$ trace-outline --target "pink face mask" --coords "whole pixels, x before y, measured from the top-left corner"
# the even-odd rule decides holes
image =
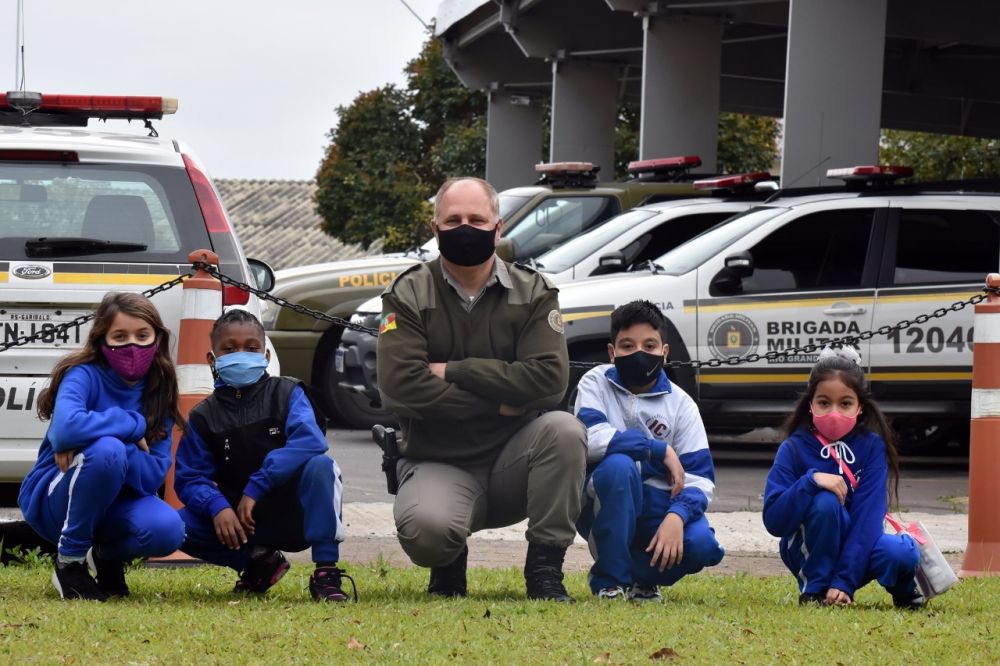
[[[831,442],[840,440],[856,426],[858,416],[861,412],[860,407],[854,415],[846,415],[836,411],[832,411],[828,413],[820,415],[812,413],[812,420],[815,427],[818,432]]]
[[[139,345],[132,343],[122,345],[112,346],[105,344],[101,345],[101,351],[112,369],[120,376],[127,381],[137,381],[146,375],[155,357],[158,347],[158,341],[147,345]]]

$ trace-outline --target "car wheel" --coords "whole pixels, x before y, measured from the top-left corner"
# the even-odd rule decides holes
[[[562,409],[571,413],[574,411],[578,389],[578,383],[580,379],[589,369],[583,368],[571,367],[569,384],[561,406]],[[589,348],[576,353],[571,352],[570,356],[572,361],[586,362],[591,363],[608,363],[608,353],[606,348]]]
[[[329,418],[345,427],[353,429],[368,429],[377,424],[390,425],[395,423],[395,418],[391,413],[379,407],[372,406],[371,401],[367,396],[343,388],[338,384],[345,378],[342,373],[337,372],[334,361],[335,357],[335,345],[330,345],[323,359],[320,383],[323,399],[323,406]]]

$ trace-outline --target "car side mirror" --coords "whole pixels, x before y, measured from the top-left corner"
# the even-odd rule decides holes
[[[753,258],[749,251],[741,251],[727,256],[724,261],[724,265],[727,271],[733,275],[740,278],[749,276],[754,272]]]
[[[598,267],[593,270],[590,274],[592,276],[605,275],[624,271],[627,266],[627,261],[623,251],[615,251],[599,256]]]
[[[254,259],[247,260],[251,275],[258,289],[265,292],[271,291],[275,284],[275,276],[271,267],[266,263],[260,260]]]

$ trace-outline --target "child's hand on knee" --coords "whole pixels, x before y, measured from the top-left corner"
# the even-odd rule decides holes
[[[844,480],[840,475],[820,472],[813,473],[813,479],[816,485],[835,494],[838,498],[841,505],[845,504],[847,493],[847,486]]]
[[[65,473],[69,468],[75,456],[75,451],[72,450],[56,452],[55,451],[54,456],[55,463],[61,472]]]
[[[219,542],[231,549],[237,550],[248,541],[242,526],[235,513],[232,508],[228,507],[217,513],[213,519],[215,530]]]
[[[679,564],[683,558],[683,534],[684,524],[682,519],[677,513],[668,513],[657,530],[644,552],[652,553],[650,567],[658,567],[660,572]]]
[[[247,534],[253,535],[255,531],[255,522],[252,515],[253,509],[257,501],[247,495],[243,495],[238,505],[236,512],[237,517]]]

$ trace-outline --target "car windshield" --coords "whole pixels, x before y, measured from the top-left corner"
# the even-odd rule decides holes
[[[735,241],[788,209],[778,207],[756,207],[726,220],[668,252],[655,260],[657,272],[677,276],[682,275],[696,268],[710,258],[721,252]]]
[[[542,201],[504,235],[513,242],[514,258],[520,260],[536,257],[552,248],[616,215],[620,209],[616,200],[610,197],[565,195],[551,197]]]
[[[608,245],[618,237],[647,220],[657,215],[655,211],[636,209],[612,218],[586,233],[570,240],[558,247],[545,253],[538,258],[536,265],[539,269],[553,273],[559,273],[574,266],[583,260],[604,248],[612,250]]]
[[[212,247],[189,180],[184,168],[131,165],[52,165],[0,163],[0,257],[4,260],[38,258],[80,257],[89,260],[185,263],[191,248]]]

